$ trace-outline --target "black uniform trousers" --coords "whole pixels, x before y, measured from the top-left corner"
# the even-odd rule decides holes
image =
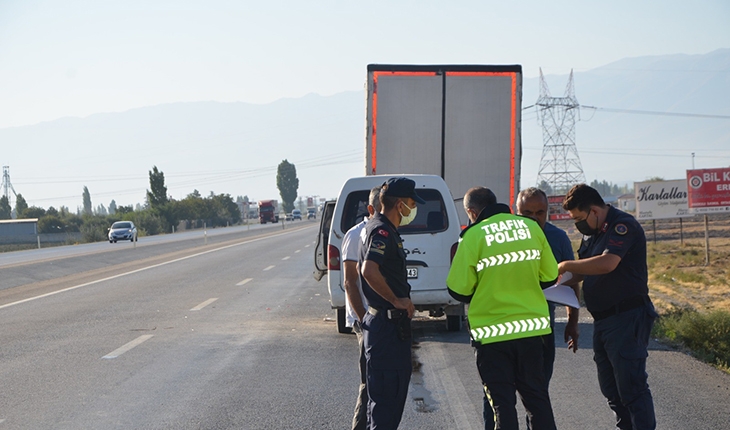
[[[532,337],[476,346],[476,363],[485,391],[493,412],[493,417],[487,417],[487,410],[485,406],[485,426],[494,421],[494,428],[502,430],[519,430],[516,408],[516,393],[519,393],[529,418],[531,426],[534,430],[555,430],[554,417],[549,397],[544,370],[543,341],[541,336]]]
[[[646,365],[648,343],[653,323],[657,315],[647,297],[647,303],[643,306],[620,313],[594,322],[593,348],[594,352],[594,360],[597,366],[598,380],[601,391],[616,416],[616,428],[624,430],[652,430],[656,428],[655,416],[652,397],[647,380]]]
[[[374,315],[368,312],[363,320],[363,333],[366,359],[367,363],[367,392],[369,397],[368,410],[369,430],[396,430],[401,420],[406,400],[412,371],[411,352],[412,338],[399,339],[396,323],[387,319],[386,313],[381,311]]]

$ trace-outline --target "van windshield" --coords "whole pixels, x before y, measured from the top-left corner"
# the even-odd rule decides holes
[[[418,189],[417,190],[418,195],[427,203],[418,205],[417,217],[409,225],[400,227],[398,230],[400,234],[428,233],[434,233],[444,231],[448,229],[448,218],[446,214],[446,210],[441,193],[437,190],[433,189]],[[343,215],[341,222],[342,231],[345,232],[368,216],[367,206],[370,190],[361,190],[352,192],[348,195],[345,203]]]

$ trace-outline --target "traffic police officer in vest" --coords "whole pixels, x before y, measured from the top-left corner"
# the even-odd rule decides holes
[[[407,395],[412,370],[411,353],[411,319],[416,309],[410,299],[410,286],[407,281],[406,257],[397,227],[412,222],[417,212],[417,203],[426,203],[415,193],[415,181],[404,177],[390,178],[382,187],[380,195],[381,212],[374,214],[365,227],[365,240],[361,249],[361,280],[363,293],[369,307],[362,324],[367,366],[368,420],[371,429],[395,430],[400,423]]]
[[[541,288],[552,285],[558,276],[557,263],[545,236],[538,223],[531,219],[513,215],[507,205],[497,203],[494,193],[486,187],[476,187],[469,190],[464,197],[464,207],[471,223],[461,234],[460,242],[447,279],[450,294],[458,300],[469,303],[468,318],[473,344],[476,349],[476,363],[485,391],[493,409],[495,429],[517,430],[519,426],[516,409],[516,391],[519,393],[534,430],[556,429],[543,366],[543,336],[551,334],[548,305]]]
[[[584,236],[578,252],[579,260],[560,262],[559,273],[570,272],[576,275],[583,275],[583,292],[586,305],[594,320],[593,347],[600,389],[616,417],[616,429],[644,430],[656,428],[653,400],[647,381],[646,365],[648,342],[653,323],[657,315],[648,294],[648,279],[646,259],[646,239],[643,229],[634,217],[605,203],[598,191],[582,183],[573,187],[564,198],[563,208],[569,212],[577,228]]]

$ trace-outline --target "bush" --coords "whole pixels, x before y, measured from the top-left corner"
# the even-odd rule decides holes
[[[706,362],[713,364],[726,371],[730,370],[730,313],[720,310],[704,314],[691,309],[674,309],[659,318],[654,328],[654,335],[685,346],[691,350],[696,357]]]
[[[143,236],[156,235],[165,232],[165,221],[151,210],[145,210],[143,211],[139,211],[124,215],[123,219],[133,221],[137,227],[139,237]]]
[[[109,224],[107,222],[104,217],[92,216],[85,216],[84,221],[80,228],[82,235],[83,242],[95,242],[107,240],[108,236],[107,236]]]

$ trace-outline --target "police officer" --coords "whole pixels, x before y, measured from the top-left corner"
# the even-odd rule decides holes
[[[418,203],[426,203],[415,193],[415,181],[404,177],[390,178],[382,187],[380,195],[381,212],[374,214],[365,227],[365,242],[361,249],[361,279],[363,292],[369,307],[362,322],[367,367],[368,417],[370,429],[397,429],[401,419],[407,395],[412,370],[410,322],[415,309],[410,299],[410,287],[407,281],[406,258],[397,228],[411,222],[416,216]]]
[[[368,217],[348,230],[343,237],[342,246],[344,286],[346,295],[346,327],[352,327],[357,337],[360,355],[359,359],[360,381],[358,396],[355,407],[352,423],[352,430],[367,430],[367,410],[368,400],[366,374],[366,360],[361,323],[367,311],[367,304],[362,292],[358,267],[360,255],[360,243],[362,243],[362,234],[368,219],[381,209],[379,196],[381,187],[377,186],[370,191],[367,209],[369,213]]]
[[[646,239],[643,229],[633,216],[605,204],[599,192],[583,183],[573,187],[564,198],[563,208],[569,212],[577,228],[584,236],[578,252],[579,260],[560,262],[559,273],[569,272],[584,276],[583,289],[585,303],[594,320],[593,348],[600,389],[615,414],[617,429],[643,430],[656,428],[653,400],[647,381],[646,362],[649,337],[654,320],[657,316],[648,294],[648,280],[646,258]]]
[[[543,336],[551,333],[548,306],[540,285],[550,286],[558,277],[557,264],[544,234],[536,222],[530,219],[513,215],[507,205],[497,203],[494,193],[487,188],[477,187],[469,190],[464,197],[464,207],[472,224],[464,230],[447,279],[450,294],[458,300],[469,303],[468,317],[473,343],[476,349],[476,363],[485,391],[494,413],[495,429],[519,429],[515,405],[517,391],[531,419],[532,428],[536,430],[556,429],[543,367]]]

